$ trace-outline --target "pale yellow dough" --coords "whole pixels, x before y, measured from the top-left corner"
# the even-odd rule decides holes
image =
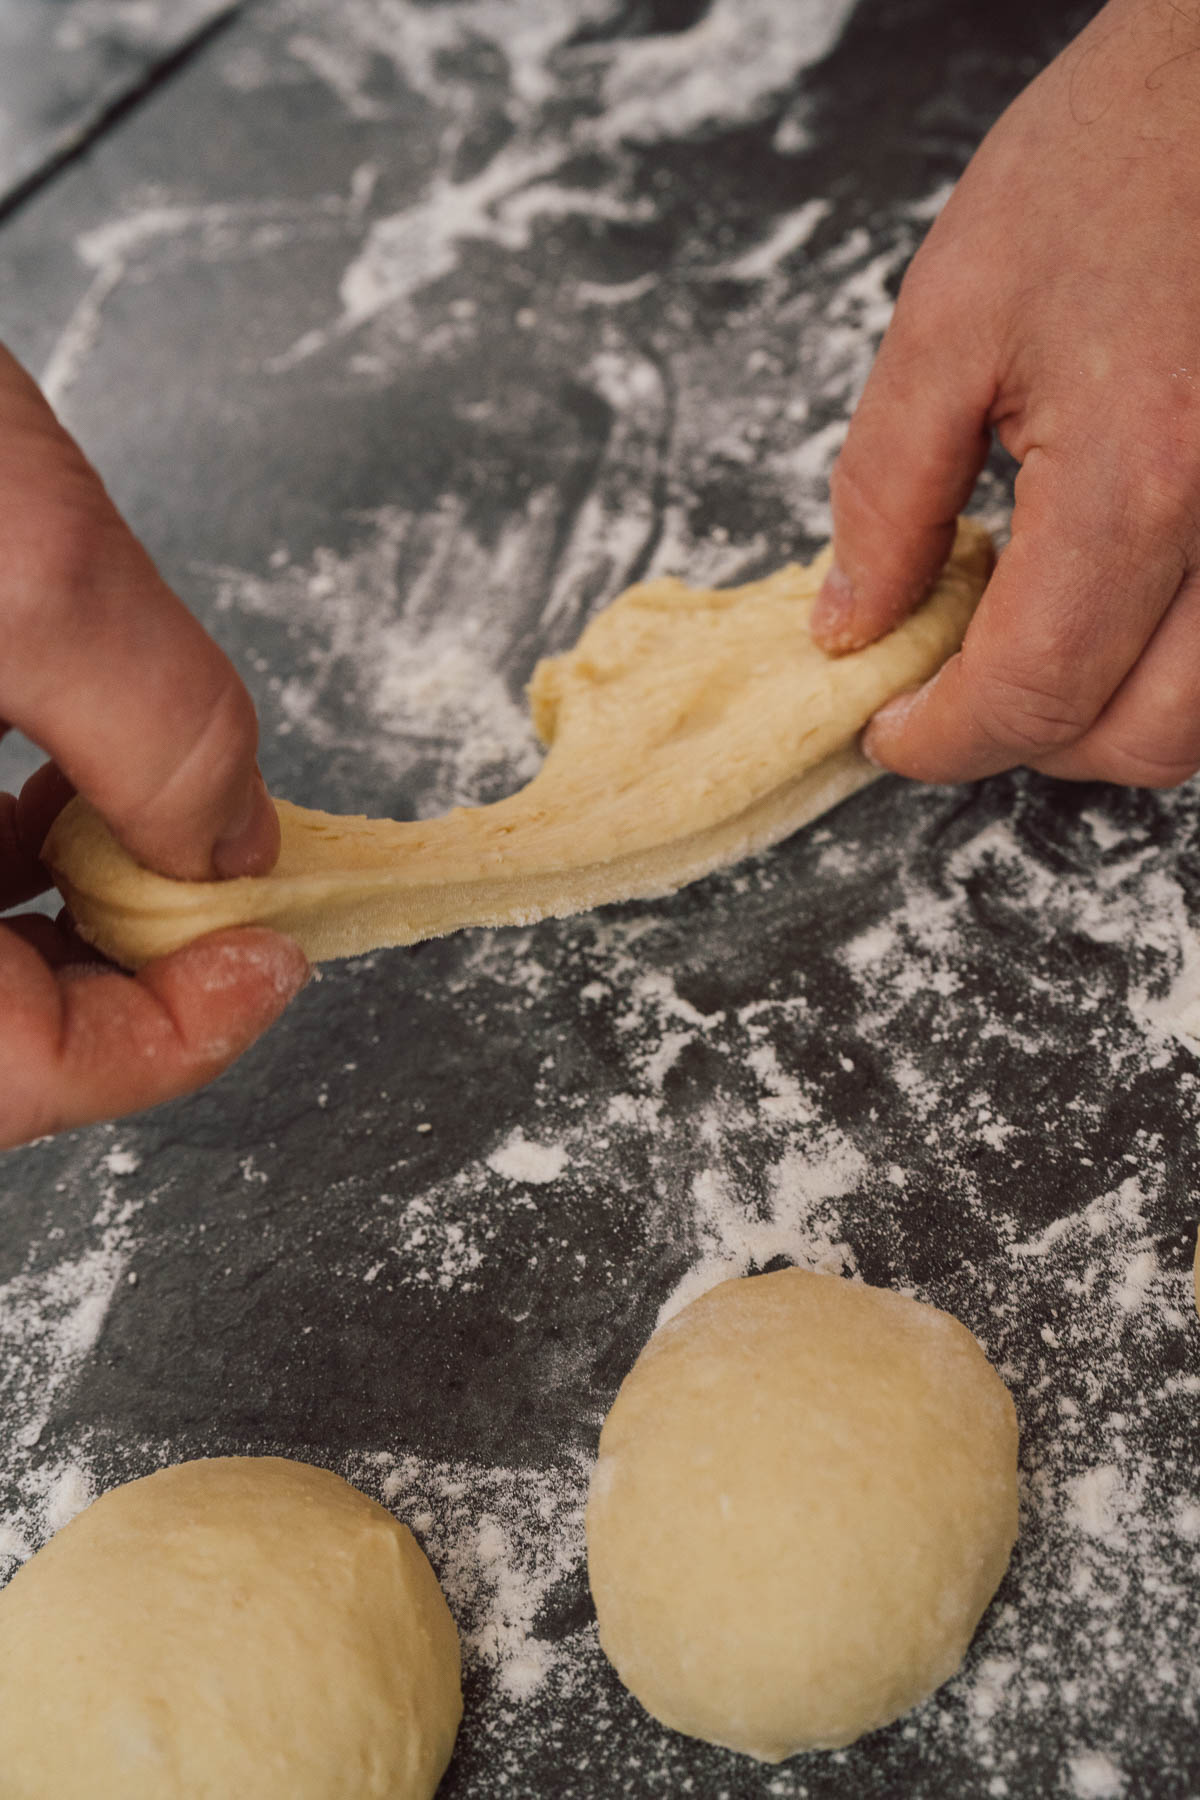
[[[283,851],[271,876],[220,883],[176,883],[137,866],[82,799],[66,807],[42,851],[84,937],[131,968],[221,927],[258,922],[291,934],[313,960],[350,955],[481,925],[523,924],[619,900],[659,896],[781,839],[876,776],[854,742],[872,713],[891,696],[928,678],[960,643],[991,566],[991,541],[982,526],[963,520],[948,564],[930,598],[890,636],[842,659],[828,660],[811,640],[807,622],[829,555],[740,588],[703,592],[666,577],[631,588],[588,625],[574,651],[538,664],[529,690],[535,726],[550,750],[536,778],[506,801],[424,822],[395,822],[322,814],[279,801]]]
[[[625,1380],[603,1429],[586,1512],[589,1574],[604,1649],[624,1682],[657,1720],[684,1732],[774,1763],[802,1749],[839,1747],[889,1722],[925,1698],[955,1671],[1007,1564],[1017,1529],[1017,1425],[1009,1393],[969,1331],[947,1314],[902,1296],[826,1275],[787,1270],[724,1283],[696,1300],[656,1332]]]
[[[461,1713],[458,1635],[433,1572],[411,1534],[388,1513],[330,1472],[275,1458],[225,1458],[175,1466],[107,1493],[62,1530],[0,1591],[0,1795],[5,1800],[398,1800],[430,1800],[451,1754]]]

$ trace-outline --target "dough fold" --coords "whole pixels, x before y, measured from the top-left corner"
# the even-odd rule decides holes
[[[854,741],[873,712],[892,696],[927,679],[960,644],[993,562],[990,537],[978,523],[960,520],[952,555],[929,598],[894,633],[862,650],[832,661],[813,644],[808,622],[830,553],[735,589],[697,591],[670,577],[632,587],[587,626],[573,651],[538,663],[529,690],[534,723],[549,753],[527,787],[504,801],[426,821],[400,822],[325,814],[277,800],[282,832],[280,862],[267,877],[192,883],[169,880],[136,864],[87,801],[74,799],[55,822],[42,854],[85,939],[131,968],[223,927],[257,922],[290,934],[314,961],[412,943],[467,927],[528,923],[622,900],[657,897],[782,839],[877,776]]]

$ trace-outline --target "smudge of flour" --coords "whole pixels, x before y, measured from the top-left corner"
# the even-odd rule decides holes
[[[39,1274],[17,1276],[0,1287],[0,1401],[22,1418],[16,1435],[23,1446],[36,1444],[55,1397],[95,1346],[112,1296],[126,1266],[127,1248],[121,1232],[109,1232],[99,1246],[77,1258],[54,1265]]]
[[[515,1130],[487,1159],[489,1168],[509,1181],[541,1185],[555,1181],[564,1173],[568,1163],[567,1153],[561,1145],[543,1144],[529,1141],[520,1130]]]
[[[588,1628],[551,1639],[540,1635],[539,1623],[556,1588],[578,1571],[583,1554],[583,1515],[588,1468],[574,1463],[544,1470],[495,1468],[484,1471],[471,1464],[427,1463],[417,1456],[374,1453],[351,1473],[413,1528],[434,1565],[459,1628],[467,1673],[482,1669],[492,1677],[502,1701],[526,1703],[537,1693],[553,1669],[594,1635]]]
[[[292,642],[297,674],[266,674],[267,700],[279,737],[297,736],[311,749],[353,758],[364,808],[389,813],[392,783],[419,765],[423,775],[421,814],[427,817],[512,790],[534,774],[541,760],[527,710],[497,673],[528,581],[531,544],[548,528],[534,500],[489,553],[462,526],[460,509],[450,502],[430,519],[386,509],[370,520],[361,545],[346,555],[320,549],[307,567],[283,561],[263,576],[235,569],[207,569],[219,607],[280,624]],[[400,595],[397,571],[402,565],[407,578]]]

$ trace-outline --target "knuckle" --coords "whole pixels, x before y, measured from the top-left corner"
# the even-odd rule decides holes
[[[237,781],[256,752],[258,733],[257,718],[251,697],[231,665],[225,662],[206,704],[196,715],[190,733],[180,741],[170,766],[144,804],[145,812],[170,811],[191,812],[187,797],[201,788],[205,793],[224,792]]]
[[[1178,786],[1191,777],[1200,765],[1200,754],[1157,753],[1147,744],[1128,744],[1114,741],[1104,746],[1097,760],[1097,778],[1123,786],[1158,789]]]
[[[205,729],[215,763],[223,763],[230,770],[240,770],[244,763],[256,753],[258,740],[258,723],[256,710],[250,694],[231,664],[223,660],[219,686],[211,707]]]
[[[230,666],[226,680],[194,698],[181,718],[177,713],[171,734],[156,733],[153,754],[142,759],[137,786],[126,791],[119,804],[110,802],[104,810],[109,823],[131,850],[164,873],[186,879],[202,879],[208,872],[208,859],[214,835],[220,833],[251,769],[257,730],[252,703]]]
[[[1181,417],[1169,396],[1164,402],[1161,379],[1149,379],[1145,372],[1130,371],[1127,388],[1115,404],[1112,431],[1103,444],[1093,443],[1089,448],[1088,464],[1098,476],[1098,490],[1107,497],[1100,516],[1108,512],[1137,555],[1166,546],[1196,542],[1197,497],[1200,492],[1200,411]],[[1079,441],[1084,441],[1085,421],[1077,417],[1074,422]]]
[[[1056,671],[1049,661],[1035,676],[1027,669],[1010,664],[990,663],[980,667],[967,658],[964,665],[969,701],[977,722],[991,740],[1026,759],[1063,749],[1077,741],[1092,724],[1095,712],[1074,689],[1065,670]]]
[[[873,550],[878,554],[893,553],[913,535],[913,524],[893,505],[890,486],[885,478],[887,471],[874,466],[875,458],[863,448],[863,440],[852,433],[833,468],[830,480],[831,499],[835,515],[844,521],[852,519],[858,532],[870,531]]]
[[[1190,533],[1191,513],[1187,492],[1179,470],[1174,464],[1156,459],[1131,479],[1124,498],[1124,509],[1130,530],[1137,539],[1146,539],[1156,544],[1181,540]]]
[[[860,437],[852,430],[832,467],[829,484],[831,504],[836,520],[854,519],[857,523],[862,515],[877,516],[879,511],[878,502],[870,497],[875,484],[870,480],[869,460],[860,445]]]

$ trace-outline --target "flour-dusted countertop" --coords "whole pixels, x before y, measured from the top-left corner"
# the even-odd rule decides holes
[[[191,1101],[9,1155],[0,1165],[0,1576],[95,1491],[186,1455],[272,1450],[332,1466],[400,1512],[425,1544],[465,1635],[468,1707],[446,1799],[644,1796],[1180,1797],[1200,1792],[1194,1643],[1200,1587],[1195,1425],[1200,1355],[1188,1273],[1198,1205],[1200,793],[1139,794],[1011,776],[956,791],[882,782],[769,856],[666,901],[333,965],[237,1070]],[[647,6],[544,0],[267,0],[248,6],[0,227],[1,332],[43,379],[167,572],[246,671],[262,710],[264,767],[273,789],[310,805],[412,817],[506,793],[537,766],[520,689],[538,655],[569,644],[592,609],[644,572],[732,581],[811,552],[826,531],[826,476],[905,261],[990,117],[1084,15],[1047,9],[756,0]],[[978,1334],[1012,1386],[1022,1427],[1023,1538],[963,1673],[917,1713],[852,1749],[765,1769],[657,1729],[620,1688],[597,1648],[584,1575],[581,1509],[601,1417],[662,1307],[725,1271],[784,1260],[857,1274],[946,1306]],[[991,474],[980,504],[1003,519],[1003,477]]]

